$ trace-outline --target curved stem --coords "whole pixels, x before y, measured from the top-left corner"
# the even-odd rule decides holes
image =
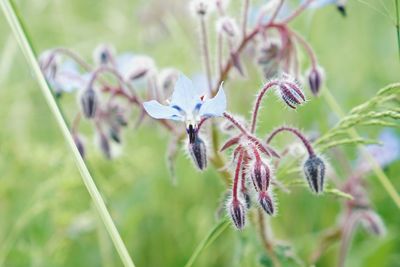
[[[287,29],[287,32],[295,38],[303,47],[306,51],[309,56],[312,66],[314,69],[317,68],[317,58],[315,53],[310,45],[301,35],[294,31],[289,29]]]
[[[250,135],[244,126],[237,121],[232,115],[226,112],[223,113],[224,118],[228,119],[233,125],[241,131],[244,135],[248,136]]]
[[[260,234],[262,243],[266,251],[270,256],[273,263],[273,266],[280,266],[279,262],[273,248],[273,244],[269,241],[266,235],[266,231],[265,227],[264,216],[263,212],[259,209],[257,209],[257,211],[259,230]]]
[[[257,97],[253,110],[252,115],[251,128],[250,132],[253,133],[254,133],[256,125],[258,112],[259,111],[261,102],[265,94],[269,89],[275,85],[279,84],[278,83],[277,81],[271,81],[265,85],[260,91]]]
[[[297,129],[289,127],[283,126],[273,131],[269,136],[266,141],[267,144],[269,144],[276,135],[281,132],[286,131],[293,133],[296,136],[301,140],[307,150],[308,153],[310,157],[315,155],[314,149],[313,149],[311,144],[303,134]]]
[[[68,49],[64,48],[57,48],[53,49],[50,56],[49,57],[48,61],[42,66],[41,66],[43,70],[47,69],[48,67],[52,62],[55,58],[56,54],[62,54],[69,57],[75,61],[77,63],[84,69],[87,71],[91,71],[92,67],[90,64],[89,64],[83,59],[78,55],[72,51]]]

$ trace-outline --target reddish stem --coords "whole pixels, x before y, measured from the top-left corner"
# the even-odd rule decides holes
[[[265,94],[269,89],[275,85],[279,84],[278,83],[277,81],[271,81],[265,85],[260,91],[257,97],[257,99],[253,109],[251,127],[250,133],[254,133],[256,125],[258,112],[259,111],[261,102]]]
[[[315,53],[310,45],[301,35],[296,32],[292,30],[287,29],[288,33],[296,39],[303,47],[309,56],[312,66],[314,69],[317,68],[317,58]]]
[[[281,22],[279,23],[286,24],[290,22],[304,11],[314,0],[307,0],[297,8],[294,12]]]
[[[301,140],[307,150],[308,153],[310,157],[315,155],[314,149],[313,149],[311,144],[307,139],[299,130],[294,128],[288,127],[283,126],[273,131],[267,139],[266,142],[268,145],[276,135],[281,132],[286,131],[293,133],[296,136]]]
[[[238,182],[242,164],[244,151],[242,150],[239,155],[238,161],[236,167],[234,180],[232,192],[233,196],[233,202],[238,201],[237,194]]]

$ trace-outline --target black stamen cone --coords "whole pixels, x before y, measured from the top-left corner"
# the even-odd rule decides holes
[[[193,133],[192,137],[189,131],[189,147],[188,145],[189,152],[195,164],[200,170],[204,170],[207,166],[207,161],[206,146],[203,140],[199,137],[198,137],[197,133]],[[193,138],[193,140],[190,139]]]

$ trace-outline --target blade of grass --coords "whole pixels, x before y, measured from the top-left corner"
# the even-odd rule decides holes
[[[218,223],[198,245],[186,264],[185,267],[189,267],[192,266],[195,261],[202,251],[205,249],[213,242],[227,229],[230,224],[229,218],[225,218]]]
[[[27,60],[32,72],[39,84],[43,94],[70,149],[74,157],[77,166],[79,170],[83,181],[101,218],[110,237],[125,267],[134,267],[134,264],[105,204],[87,167],[79,152],[69,131],[68,127],[48,85],[46,80],[42,73],[37,61],[35,52],[25,30],[22,25],[21,18],[18,14],[16,8],[12,2],[8,0],[0,0],[0,4],[3,12],[16,38],[19,45]]]
[[[378,178],[380,182],[398,208],[400,208],[400,197],[398,193],[389,179],[385,174],[382,169],[371,154],[367,151],[363,145],[359,145],[361,151],[365,158],[372,167],[373,171]],[[328,105],[337,115],[341,119],[346,116],[334,97],[326,87],[323,91],[323,96]],[[349,135],[353,138],[360,138],[359,134],[353,127],[348,130]]]
[[[397,40],[398,46],[399,58],[400,60],[400,22],[399,5],[399,0],[393,0],[395,1],[396,17],[396,24]]]

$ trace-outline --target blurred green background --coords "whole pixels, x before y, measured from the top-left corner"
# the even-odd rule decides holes
[[[69,151],[19,48],[12,36],[4,17],[0,16],[0,258],[0,266],[122,266],[120,261],[94,209]],[[176,165],[178,185],[172,186],[165,163],[165,152],[169,136],[151,120],[147,120],[137,131],[130,128],[124,132],[123,154],[111,161],[105,160],[92,143],[93,132],[86,126],[89,166],[134,261],[139,266],[183,266],[197,245],[216,223],[215,212],[225,188],[216,171],[210,168],[204,173],[197,172],[181,152]],[[114,44],[118,51],[130,51],[154,57],[159,67],[175,67],[190,75],[201,72],[196,22],[187,9],[187,1],[125,0],[108,1],[48,0],[16,1],[37,51],[63,46],[72,49],[90,61],[95,45],[102,42]],[[391,82],[399,81],[400,75],[395,29],[390,19],[361,1],[349,1],[347,18],[343,18],[333,6],[307,13],[293,23],[293,27],[311,42],[327,75],[327,87],[346,111],[374,95],[378,89]],[[314,197],[305,188],[298,188],[289,195],[278,192],[279,214],[267,222],[272,225],[276,239],[289,241],[301,258],[306,259],[315,247],[318,234],[336,222],[341,202],[331,196]],[[400,212],[372,174],[368,179],[370,196],[378,213],[382,215],[388,229],[386,237],[379,239],[369,236],[362,230],[357,231],[348,256],[347,266],[400,266]],[[257,266],[263,249],[254,225],[250,225],[241,233],[230,228],[200,255],[194,266]],[[282,112],[282,105],[272,96],[262,109],[259,131],[263,135],[283,122],[310,131],[326,132],[338,119],[322,98],[313,98],[297,112]],[[230,111],[248,116],[255,92],[263,82],[251,61],[245,63],[248,68],[248,78],[226,83]],[[396,188],[400,191],[400,165],[398,161],[385,169]],[[318,266],[336,266],[337,244],[325,253]],[[62,101],[62,105],[70,119],[76,107],[75,97],[71,96]],[[365,1],[385,13],[382,2],[386,5],[394,18],[394,1]],[[345,149],[351,165],[357,157],[357,148],[350,146]],[[363,136],[376,137],[380,129],[360,128]],[[240,11],[240,1],[232,1],[232,13]],[[307,68],[309,62],[303,61],[303,70]],[[338,171],[345,178],[346,172]]]

